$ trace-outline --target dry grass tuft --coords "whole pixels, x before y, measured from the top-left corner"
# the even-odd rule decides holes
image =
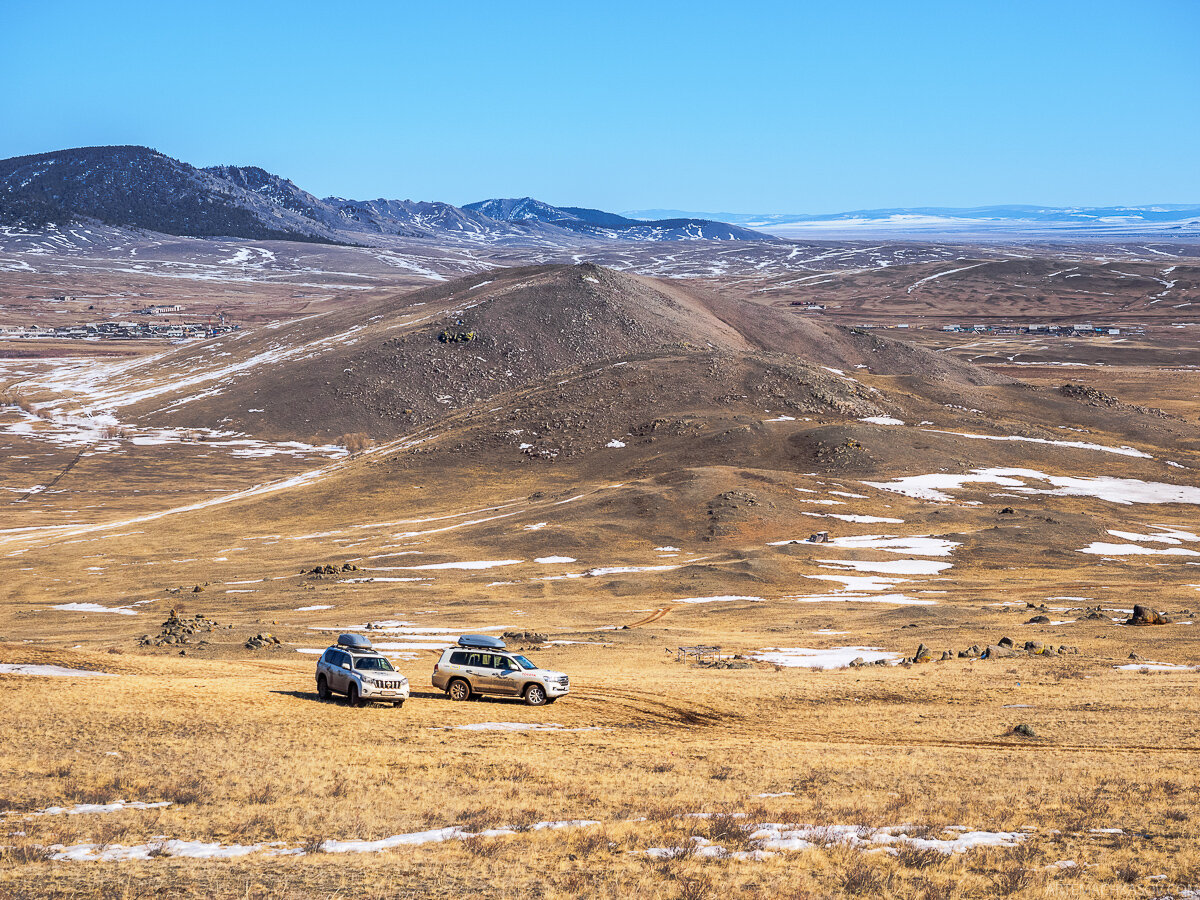
[[[362,453],[374,446],[374,442],[367,433],[362,432],[344,434],[338,439],[337,444],[344,447],[350,454],[355,455]]]

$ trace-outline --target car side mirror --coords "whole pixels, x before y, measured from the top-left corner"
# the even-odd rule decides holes
[[[344,669],[348,670],[352,669],[349,663],[341,663],[341,667]]]

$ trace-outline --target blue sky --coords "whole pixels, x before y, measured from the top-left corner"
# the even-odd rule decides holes
[[[990,2],[554,2],[153,3],[4,0],[0,51],[0,158],[82,145],[143,143],[196,165],[256,163],[319,195],[437,199],[459,204],[487,197],[533,195],[550,202],[618,210],[653,207],[735,212],[827,212],[873,207],[1010,203],[1077,205],[1200,201],[1200,2],[1189,0]]]

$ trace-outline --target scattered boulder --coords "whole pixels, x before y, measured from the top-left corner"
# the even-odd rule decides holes
[[[247,639],[244,645],[245,649],[258,650],[266,646],[280,645],[279,639],[269,633],[263,633],[259,633]]]
[[[1156,611],[1148,607],[1139,604],[1134,606],[1133,613],[1130,618],[1126,620],[1124,624],[1129,625],[1141,626],[1146,625],[1160,625],[1169,624],[1170,620]]]
[[[319,565],[307,570],[302,570],[302,574],[319,577],[327,575],[338,575],[347,572],[358,571],[358,567],[350,563],[344,563],[340,565],[336,564],[329,564]]]
[[[1001,644],[989,645],[980,657],[984,659],[1003,658],[1013,656],[1013,652],[1011,642],[1007,645]]]
[[[1025,624],[1050,624],[1051,622],[1048,616],[1042,615],[1037,615],[1028,620]]]
[[[1001,509],[999,512],[1000,515],[1015,515],[1015,509],[1010,506]]]
[[[1032,727],[1025,723],[1020,723],[1012,728],[1011,731],[1012,735],[1028,738],[1033,738],[1037,736]]]
[[[1014,648],[1014,643],[1012,639],[1007,637],[1003,637],[997,642],[998,646],[1008,649]]]
[[[1082,618],[1083,620],[1094,621],[1098,621],[1111,622],[1110,618],[1100,610],[1098,608],[1089,610]]]

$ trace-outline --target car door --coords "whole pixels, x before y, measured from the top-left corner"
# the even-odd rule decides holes
[[[487,693],[492,690],[491,681],[492,670],[491,665],[491,655],[477,650],[473,650],[463,654],[465,658],[462,664],[462,673],[466,675],[473,691],[483,693]]]
[[[520,694],[522,671],[511,658],[500,654],[493,655],[494,671],[493,679],[495,685],[494,692],[498,694],[516,695]]]
[[[349,669],[351,662],[349,654],[339,651],[335,651],[332,660],[330,683],[331,689],[340,693],[346,693],[349,685]]]
[[[490,653],[478,652],[480,653],[471,652],[470,657],[471,664],[468,670],[470,674],[473,687],[479,692],[492,694],[503,692],[500,680],[500,671],[494,655]]]

